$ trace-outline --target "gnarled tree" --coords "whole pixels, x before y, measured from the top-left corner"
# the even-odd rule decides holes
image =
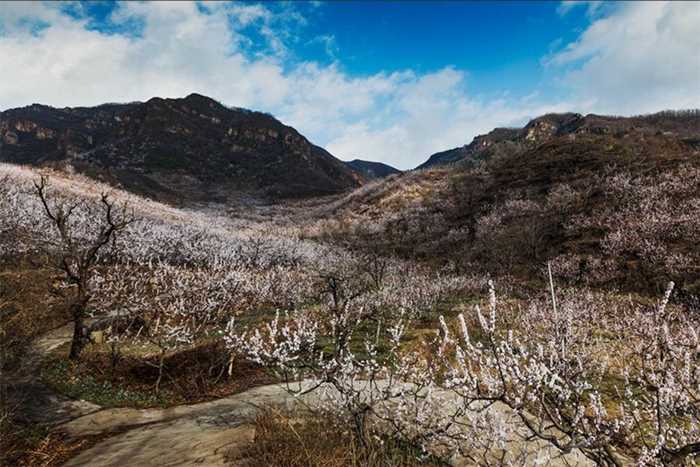
[[[70,359],[78,359],[82,350],[89,341],[90,329],[85,321],[88,316],[88,306],[93,294],[92,283],[95,268],[98,264],[107,246],[116,239],[117,235],[128,227],[134,220],[134,215],[127,210],[127,206],[117,207],[107,193],[102,193],[97,205],[90,205],[84,201],[71,202],[57,198],[53,200],[49,199],[48,186],[48,177],[42,176],[39,180],[34,182],[35,191],[42,204],[45,214],[58,233],[58,240],[53,244],[56,248],[51,252],[56,261],[56,265],[63,273],[68,283],[76,289],[70,307],[70,311],[74,325],[74,331],[70,353]]]

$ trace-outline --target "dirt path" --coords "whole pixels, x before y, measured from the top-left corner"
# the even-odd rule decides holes
[[[292,407],[299,402],[280,385],[271,385],[254,388],[245,392],[214,401],[165,409],[139,409],[123,408],[105,409],[85,401],[75,401],[56,394],[37,380],[39,366],[42,358],[52,350],[70,340],[72,327],[66,326],[49,333],[36,341],[27,365],[27,378],[14,380],[11,385],[17,390],[25,391],[26,417],[39,423],[46,423],[71,437],[77,438],[94,435],[108,436],[69,461],[66,466],[141,466],[224,465],[226,452],[236,452],[236,458],[244,459],[246,445],[254,439],[255,430],[252,423],[259,406],[270,405]],[[577,452],[564,455],[556,452],[555,460],[545,465],[560,466],[589,466],[594,465]],[[546,451],[553,454],[547,445],[530,442],[526,447],[534,465],[539,455]],[[494,406],[496,410],[507,417],[507,408]],[[513,448],[522,449],[524,444],[514,440]],[[456,459],[454,465],[469,465],[462,460]]]
[[[76,419],[59,427],[65,432],[75,437],[111,432],[120,433],[105,440],[71,460],[67,465],[116,466],[130,465],[149,466],[194,465],[224,465],[224,456],[228,450],[242,451],[253,439],[255,431],[252,423],[258,407],[265,405],[293,405],[294,401],[283,388],[276,384],[252,389],[243,393],[206,403],[162,409],[106,409]]]
[[[18,401],[19,405],[19,412],[28,422],[50,425],[57,425],[84,415],[100,410],[100,406],[86,401],[74,400],[58,394],[42,383],[39,377],[42,360],[54,349],[70,341],[73,330],[73,325],[67,325],[51,331],[34,341],[18,374],[13,374],[7,382],[10,399]]]

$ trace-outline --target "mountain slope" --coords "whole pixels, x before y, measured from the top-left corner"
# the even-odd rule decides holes
[[[171,201],[223,201],[237,193],[282,197],[299,197],[337,193],[359,186],[359,177],[342,162],[323,149],[312,144],[294,129],[263,113],[240,109],[230,109],[205,96],[193,94],[181,99],[153,98],[144,103],[106,104],[101,106],[58,109],[37,104],[0,113],[0,161],[72,169],[150,197]]]
[[[328,212],[319,213],[320,222],[336,228],[334,236],[345,241],[365,241],[368,247],[455,268],[529,279],[541,276],[542,266],[550,263],[558,279],[656,293],[671,279],[678,285],[677,293],[700,300],[700,200],[700,112],[688,111],[629,118],[551,114],[532,120],[522,129],[497,130],[474,140],[452,164],[439,164],[368,185],[339,200]]]
[[[441,165],[445,165],[457,162],[463,160],[473,158],[495,143],[508,143],[516,141],[520,131],[519,129],[502,128],[498,128],[485,135],[480,135],[474,138],[471,143],[460,147],[439,152],[431,155],[427,161],[415,168],[418,169],[425,169]]]
[[[403,173],[401,171],[393,167],[383,163],[356,159],[346,163],[355,171],[362,175],[365,179],[370,180],[384,178],[390,175]]]
[[[617,138],[637,133],[642,136],[661,135],[671,136],[683,140],[692,140],[697,137],[698,127],[698,112],[693,110],[676,112],[670,111],[649,115],[625,118],[621,117],[602,116],[591,114],[585,116],[575,113],[549,114],[533,119],[524,128],[497,128],[487,134],[475,137],[472,142],[464,146],[436,153],[416,169],[422,169],[464,161],[476,161],[499,155],[510,155],[532,149],[545,142],[557,137],[567,136],[574,139],[579,135],[597,135]]]

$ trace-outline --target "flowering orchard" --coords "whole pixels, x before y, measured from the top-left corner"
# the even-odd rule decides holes
[[[11,165],[1,165],[3,178],[0,218],[4,219],[0,256],[7,258],[43,254],[62,277],[64,289],[70,298],[76,331],[71,357],[77,360],[91,332],[107,328],[112,342],[140,343],[159,352],[161,369],[165,355],[208,341],[220,339],[235,317],[275,310],[283,311],[315,306],[331,296],[337,305],[359,301],[378,318],[402,307],[417,313],[429,311],[444,298],[473,283],[468,278],[447,276],[410,263],[358,253],[299,239],[290,233],[290,228],[273,224],[241,223],[221,215],[177,209],[122,192],[80,177],[66,178],[57,174],[44,174]]]
[[[584,288],[555,287],[555,278],[565,276],[566,262],[558,259],[547,269],[548,287],[540,293],[509,297],[498,292],[510,288],[506,278],[458,275],[452,270],[436,270],[365,248],[357,251],[301,238],[297,233],[309,230],[305,217],[241,222],[221,214],[172,208],[83,179],[49,174],[48,179],[31,170],[6,165],[0,166],[0,255],[5,259],[30,255],[45,257],[60,275],[77,329],[70,357],[79,359],[96,331],[102,331],[116,355],[123,348],[141,347],[159,375],[152,390],[158,392],[163,379],[170,377],[166,357],[216,342],[222,350],[206,377],[230,378],[233,363],[244,359],[273,371],[289,391],[306,399],[312,408],[344,421],[362,443],[387,435],[447,461],[462,459],[478,465],[539,465],[562,458],[600,465],[693,465],[700,450],[700,387],[698,309],[674,299],[673,283],[655,300]],[[591,220],[573,219],[577,228],[593,228],[591,222],[608,227],[605,247],[620,253],[645,245],[668,267],[667,251],[645,239],[686,234],[696,220],[691,214],[664,215],[670,201],[649,187],[642,197],[658,215],[645,224],[638,239],[614,232],[621,223],[638,222],[640,202],[617,195],[622,207]],[[538,212],[543,206],[528,200],[507,202],[475,220],[477,244],[486,244],[513,215]],[[550,194],[550,206],[568,206],[584,195],[563,185]],[[661,191],[693,205],[695,199],[669,179]],[[604,186],[627,193],[648,185],[622,178]],[[536,245],[542,233],[533,225],[525,244]],[[535,247],[525,254],[540,255]]]
[[[673,289],[672,282],[657,306],[641,306],[615,297],[574,290],[558,294],[553,288],[541,299],[536,299],[524,306],[500,306],[492,283],[484,310],[477,304],[469,315],[459,314],[453,321],[440,317],[434,340],[421,350],[401,346],[411,326],[409,314],[402,312],[384,330],[366,325],[373,315],[361,305],[330,306],[330,315],[296,311],[275,318],[262,328],[240,333],[230,326],[226,340],[231,349],[237,349],[258,363],[276,368],[294,393],[321,392],[315,408],[335,412],[353,426],[362,440],[379,429],[449,460],[458,455],[478,464],[534,465],[576,451],[597,465],[687,465],[693,463],[700,447],[699,410],[700,383],[698,321],[688,310],[668,305]]]

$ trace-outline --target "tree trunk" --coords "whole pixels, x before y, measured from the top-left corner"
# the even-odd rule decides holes
[[[72,360],[78,360],[82,351],[89,341],[88,329],[85,323],[84,315],[85,317],[84,309],[85,307],[81,300],[80,300],[71,306],[71,310],[74,324],[74,330],[69,357]]]
[[[354,414],[353,415],[355,433],[362,447],[367,447],[368,443],[366,437],[367,432],[366,425],[366,409],[362,409],[361,411]]]
[[[165,351],[161,351],[159,358],[158,371],[158,376],[155,385],[155,394],[159,396],[160,389],[160,385],[162,380],[164,369],[164,367]]]
[[[116,379],[116,372],[117,366],[121,357],[118,343],[116,340],[112,340],[111,345],[111,379],[113,383]]]

